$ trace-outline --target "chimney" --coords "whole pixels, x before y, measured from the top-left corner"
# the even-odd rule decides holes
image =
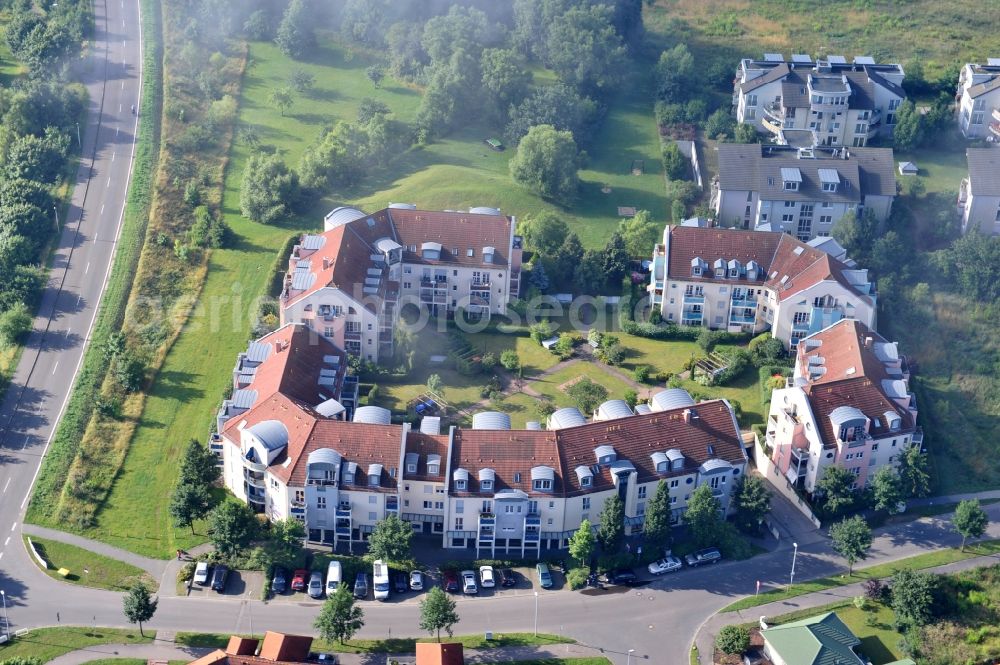
[[[280,353],[283,349],[282,341],[278,340],[274,342],[274,349],[275,353]]]
[[[322,260],[322,266],[323,270],[328,270],[330,267],[330,258],[325,256]]]
[[[871,349],[873,344],[873,337],[869,336],[864,337],[864,344],[865,348]]]

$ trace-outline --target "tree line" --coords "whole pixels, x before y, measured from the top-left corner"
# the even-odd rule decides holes
[[[79,0],[68,0],[58,3],[34,3],[27,0],[17,0],[0,4],[12,16],[3,36],[12,55],[24,68],[23,74],[0,88],[0,191],[0,347],[15,344],[31,327],[33,307],[45,282],[42,253],[55,234],[58,202],[56,189],[64,176],[71,153],[77,150],[78,127],[84,111],[86,94],[81,85],[71,83],[72,66],[79,55],[90,24],[90,3]]]

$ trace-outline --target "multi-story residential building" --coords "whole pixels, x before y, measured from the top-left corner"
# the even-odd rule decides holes
[[[971,63],[964,65],[960,75],[957,96],[957,115],[959,127],[965,137],[971,139],[986,139],[992,141],[1000,141],[1000,58],[989,58],[986,65]]]
[[[1000,235],[1000,149],[992,148],[968,148],[967,153],[969,176],[961,181],[958,199],[958,212],[962,221],[962,233],[977,230],[986,234]]]
[[[811,244],[827,247],[826,239],[817,239],[809,245],[783,233],[688,226],[666,226],[662,244],[655,246],[651,266],[651,282],[648,287],[652,307],[659,309],[663,320],[669,323],[740,332],[757,333],[769,330],[789,348],[794,348],[803,337],[820,330],[841,319],[855,319],[870,327],[876,326],[876,289],[866,270],[851,267]]]
[[[508,301],[519,294],[521,259],[521,238],[515,235],[516,220],[490,208],[438,212],[418,210],[410,204],[394,204],[369,216],[353,208],[336,208],[325,217],[323,234],[305,234],[292,250],[280,300],[282,323],[299,322],[307,324],[351,354],[374,362],[391,351],[395,326],[401,306],[410,303],[428,309],[432,314],[447,315],[460,308],[473,315],[484,316],[504,312]]]
[[[324,371],[312,364],[292,365],[281,358],[323,354],[323,350],[302,350],[293,337],[293,344],[258,364],[255,377],[240,390],[260,391],[245,409],[229,411],[220,428],[225,484],[236,496],[273,520],[292,517],[305,523],[309,540],[337,545],[365,540],[378,521],[395,513],[422,533],[439,535],[444,547],[475,547],[479,551],[537,554],[543,548],[564,547],[583,519],[596,524],[605,500],[616,494],[625,501],[625,528],[630,534],[642,530],[647,502],[661,482],[669,484],[672,521],[678,523],[695,488],[708,483],[727,512],[734,483],[746,472],[747,458],[733,410],[725,399],[696,403],[683,389],[664,390],[633,412],[622,400],[604,403],[591,423],[576,409],[563,409],[549,421],[550,430],[532,422],[526,430],[511,430],[509,415],[492,412],[475,414],[471,428],[450,428],[444,434],[438,417],[425,417],[416,431],[408,423],[392,425],[389,411],[371,405],[356,408],[350,421],[325,400],[316,406],[307,398]],[[281,372],[295,372],[294,382],[282,379]]]
[[[897,466],[902,453],[910,446],[923,447],[923,433],[917,426],[917,407],[915,398],[908,386],[909,372],[905,358],[900,354],[896,343],[887,341],[860,321],[842,320],[804,339],[798,345],[794,373],[788,387],[773,391],[766,426],[766,444],[773,462],[790,483],[811,494],[829,466],[838,465],[851,471],[857,478],[857,487],[864,487],[879,468],[888,465]]]
[[[758,131],[773,134],[777,142],[801,147],[820,146],[842,146],[863,147],[879,135],[890,136],[896,120],[896,111],[906,95],[902,87],[905,72],[899,64],[876,64],[871,57],[859,56],[850,64],[841,55],[815,60],[806,55],[792,55],[789,61],[780,54],[765,54],[764,60],[742,59],[736,74],[733,100],[738,121],[753,125]]]
[[[785,146],[723,144],[718,147],[718,175],[713,184],[711,204],[719,225],[790,233],[803,241],[828,236],[842,217],[850,211],[858,215],[869,209],[880,222],[888,217],[897,190],[892,150],[887,148],[796,148]]]

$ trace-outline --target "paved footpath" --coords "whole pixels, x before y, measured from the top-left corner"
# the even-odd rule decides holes
[[[49,661],[48,665],[82,665],[93,660],[115,658],[171,660],[192,660],[208,653],[213,649],[187,647],[165,642],[155,642],[151,644],[113,644],[97,645],[70,652]],[[555,645],[548,647],[513,647],[479,651],[465,650],[465,663],[472,665],[555,658],[591,657],[600,652],[578,645]],[[374,662],[381,662],[390,655],[364,653],[360,654],[338,654],[340,663],[344,665],[369,665]]]
[[[160,559],[151,559],[108,544],[70,533],[37,525],[25,523],[22,527],[23,533],[28,536],[35,536],[75,546],[131,565],[147,572],[155,579],[160,580],[167,568],[169,561]]]

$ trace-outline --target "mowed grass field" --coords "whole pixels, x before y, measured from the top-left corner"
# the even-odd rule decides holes
[[[135,566],[68,544],[41,538],[30,538],[33,544],[49,565],[44,571],[48,576],[67,583],[122,592],[128,590],[137,583],[141,583],[154,592],[158,583],[149,575]],[[65,578],[57,572],[61,567],[70,571]]]
[[[459,208],[476,205],[494,205],[519,218],[553,209],[563,215],[588,246],[602,246],[618,223],[615,207],[626,204],[652,209],[659,220],[664,218],[658,139],[652,116],[652,101],[645,81],[637,82],[615,101],[592,148],[579,203],[571,210],[561,211],[510,181],[507,164],[513,152],[496,153],[481,143],[498,129],[471,125],[423,148],[406,151],[386,170],[352,191],[331,192],[302,213],[270,226],[250,222],[239,214],[239,189],[248,151],[239,141],[233,146],[225,180],[223,211],[233,239],[225,248],[212,252],[206,283],[191,316],[156,377],[123,466],[110,495],[88,535],[147,556],[168,557],[179,547],[186,549],[204,540],[204,524],[195,524],[196,535],[173,526],[168,509],[181,454],[189,439],[206,440],[237,354],[246,347],[258,297],[266,293],[271,268],[286,240],[293,234],[321,229],[323,215],[335,206],[349,204],[373,211],[393,201],[411,202],[430,209]],[[368,96],[388,104],[400,121],[413,121],[422,91],[388,78],[376,90],[364,73],[376,59],[362,52],[345,50],[336,41],[323,36],[320,47],[306,62],[292,62],[269,43],[252,43],[240,104],[239,126],[254,126],[264,145],[272,146],[292,168],[323,127],[337,120],[354,121],[361,101]],[[270,90],[287,85],[292,72],[301,68],[315,75],[316,85],[310,93],[299,95],[283,117],[266,102]],[[479,399],[478,388],[485,380],[440,371],[446,387],[445,397],[463,406]],[[408,386],[380,386],[380,403],[397,410],[418,393],[430,370],[416,373]],[[645,160],[645,175],[628,175],[633,158]],[[609,195],[599,193],[605,184],[613,189]]]

